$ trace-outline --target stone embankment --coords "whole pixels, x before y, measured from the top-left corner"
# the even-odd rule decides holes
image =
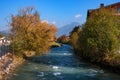
[[[24,59],[22,58],[20,58],[16,56],[14,56],[10,53],[6,54],[3,59],[2,57],[0,60],[0,80],[5,80],[10,77],[12,73],[15,69],[17,67],[24,62]]]

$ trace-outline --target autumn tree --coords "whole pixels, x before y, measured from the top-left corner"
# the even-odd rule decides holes
[[[73,49],[77,49],[78,47],[78,42],[80,30],[80,26],[75,26],[74,28],[70,33],[70,39],[69,43],[75,48]]]
[[[36,8],[30,7],[26,7],[28,8],[22,9],[19,10],[17,15],[12,15],[11,18],[11,27],[13,28],[11,28],[13,43],[11,45],[12,49],[13,47],[15,51],[15,53],[19,53],[20,55],[26,51],[34,51],[38,54],[41,54],[45,52],[50,48],[52,41],[54,41],[54,40],[57,30],[55,26],[56,25],[45,23],[47,22],[42,22],[40,19],[40,17],[38,13],[35,9]]]
[[[68,44],[69,42],[69,36],[63,35],[61,36],[57,39],[57,42],[65,44]]]

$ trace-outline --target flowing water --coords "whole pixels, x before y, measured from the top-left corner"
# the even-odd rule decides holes
[[[26,63],[19,67],[15,73],[14,74],[12,78],[8,80],[120,80],[120,75],[115,74],[104,70],[96,66],[94,66],[88,63],[82,61],[75,56],[72,49],[71,50],[71,46],[67,45],[63,45],[62,47],[52,48],[49,54],[47,54],[43,56],[37,56],[33,58],[30,60],[26,61]]]

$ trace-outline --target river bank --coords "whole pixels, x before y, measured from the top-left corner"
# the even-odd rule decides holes
[[[79,60],[78,56],[76,56],[74,55],[74,51],[71,49],[72,47],[68,45],[64,45],[63,43],[63,46],[59,47],[52,48],[47,54],[40,56],[34,56],[34,58],[29,60],[26,60],[25,63],[18,68],[17,67],[17,71],[14,72],[15,76],[14,74],[10,79],[7,80],[120,80],[120,76],[117,74],[107,71],[102,68],[93,65],[88,63],[81,60]]]
[[[74,50],[76,55],[80,57],[80,59],[81,59],[86,62],[92,63],[92,64],[100,67],[107,70],[115,73],[120,74],[120,63],[118,59],[120,59],[120,57],[119,56],[113,57],[112,55],[110,59],[110,57],[106,58],[102,61],[96,62],[98,61],[93,61],[88,57],[81,54],[83,53],[78,50]]]
[[[12,76],[14,71],[15,71],[17,67],[21,65],[25,60],[22,58],[15,56],[10,53],[6,55],[5,55],[4,59],[1,59],[0,62],[0,80],[5,80]]]

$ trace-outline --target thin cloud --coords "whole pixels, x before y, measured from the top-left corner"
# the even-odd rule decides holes
[[[76,20],[77,19],[81,17],[83,15],[79,14],[76,14],[78,15],[75,15]]]
[[[55,20],[54,22],[53,20],[52,24],[56,24]]]

